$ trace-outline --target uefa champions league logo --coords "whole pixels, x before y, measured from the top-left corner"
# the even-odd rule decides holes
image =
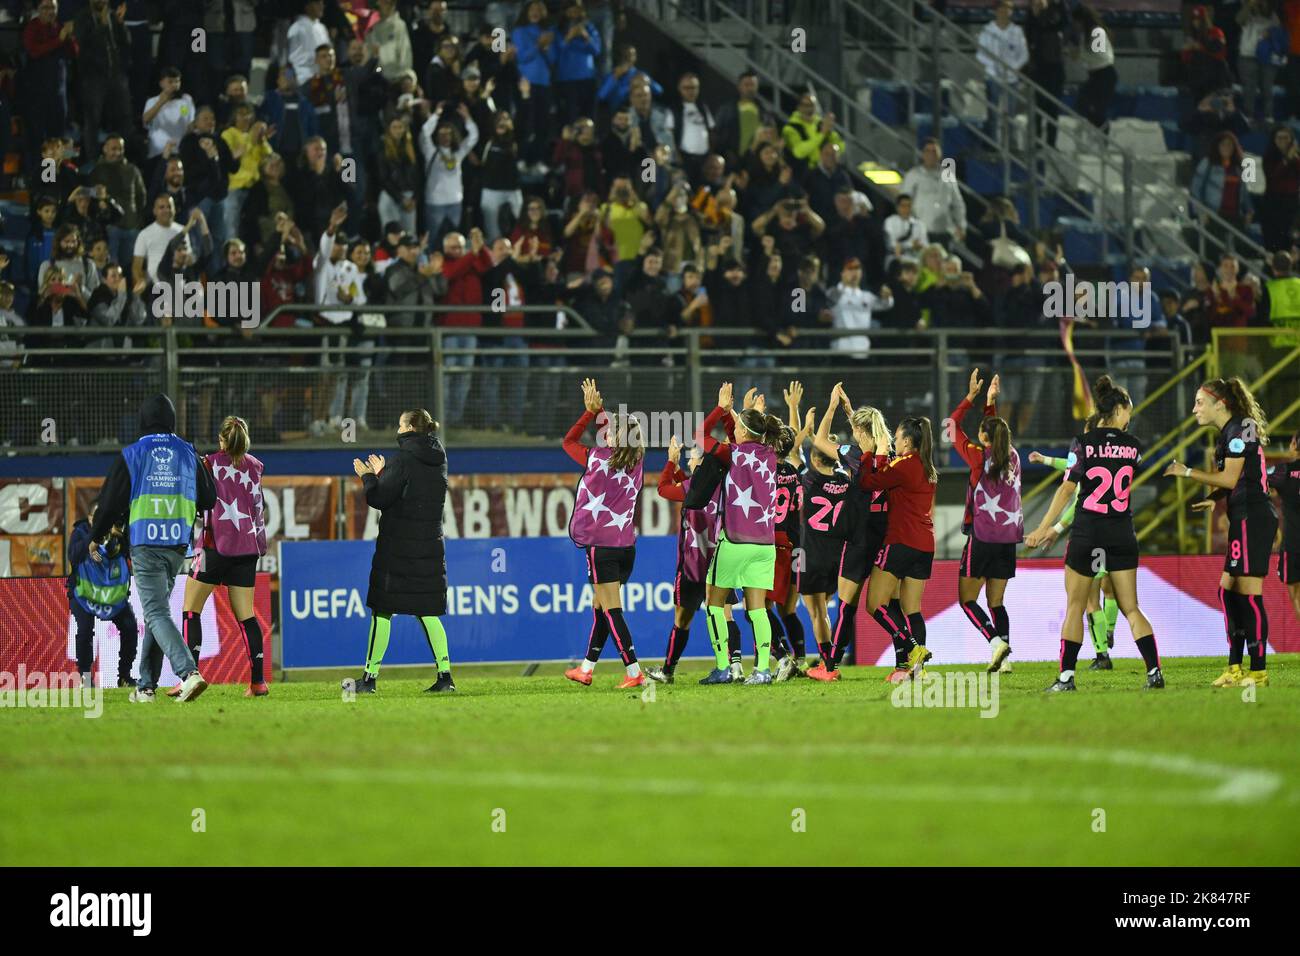
[[[174,451],[170,448],[153,448],[150,453],[157,467],[157,471],[162,474],[171,474],[171,464],[174,457]]]

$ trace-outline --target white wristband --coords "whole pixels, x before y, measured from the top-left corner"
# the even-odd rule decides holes
[[[1053,525],[1053,529],[1058,535],[1062,534],[1065,530],[1062,525],[1058,522]]]

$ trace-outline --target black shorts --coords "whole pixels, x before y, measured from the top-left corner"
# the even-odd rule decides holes
[[[840,565],[843,549],[843,541],[808,535],[804,538],[803,550],[795,553],[793,563],[796,568],[801,568],[797,576],[799,594],[805,595],[837,593]]]
[[[1284,550],[1279,552],[1278,576],[1285,585],[1300,583],[1300,552],[1289,552]]]
[[[1243,515],[1229,515],[1229,536],[1223,571],[1233,576],[1265,577],[1269,572],[1274,538],[1277,530],[1277,517],[1270,506],[1262,509],[1252,509]]]
[[[678,576],[674,584],[674,605],[692,613],[697,612],[706,602],[708,590],[707,582],[692,581]],[[735,605],[737,598],[734,589],[726,601],[727,606]]]
[[[256,573],[259,555],[224,557],[213,548],[205,548],[197,553],[191,568],[191,577],[202,583],[217,586],[238,587],[251,588],[255,586]]]
[[[866,580],[883,543],[883,535],[877,536],[868,532],[865,539],[845,542],[842,551],[840,568],[837,576],[859,584]]]
[[[1087,526],[1076,524],[1069,541],[1065,558],[1065,565],[1079,574],[1091,577],[1103,572],[1124,571],[1136,569],[1139,563],[1139,546],[1131,521],[1116,521],[1114,528],[1095,523]]]
[[[1007,580],[1014,578],[1016,569],[1016,551],[1017,547],[1015,543],[991,543],[977,540],[972,533],[968,538],[967,542],[963,550],[959,567],[959,576],[965,578]]]
[[[895,543],[882,546],[876,558],[875,566],[900,579],[905,578],[927,580],[931,577],[933,552],[921,551],[903,544]]]
[[[585,549],[588,565],[589,581],[592,585],[610,583],[624,583],[630,579],[635,561],[635,547],[611,547],[593,546]]]

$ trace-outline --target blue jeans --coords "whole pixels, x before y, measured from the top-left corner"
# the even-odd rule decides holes
[[[218,271],[225,267],[224,245],[229,239],[238,237],[242,210],[248,195],[249,189],[230,189],[221,203],[222,230],[220,234],[214,231],[214,256],[219,259]]]
[[[521,371],[514,371],[504,374],[494,373],[482,375],[483,400],[485,423],[489,427],[501,424],[524,408],[528,375]],[[486,368],[519,370],[527,369],[530,355],[522,353],[517,355],[489,355],[482,358],[481,365]],[[487,339],[486,348],[503,348],[526,349],[528,344],[519,335],[499,338]]]
[[[446,426],[459,426],[463,424],[466,403],[472,382],[472,373],[465,372],[445,375],[444,417]],[[444,349],[473,349],[477,347],[477,335],[448,335],[443,338]],[[444,354],[444,368],[471,368],[475,363],[475,356],[471,354]]]
[[[131,548],[133,572],[144,618],[145,630],[141,651],[138,690],[156,690],[160,675],[154,671],[154,643],[162,649],[177,676],[183,680],[197,669],[195,661],[171,616],[170,598],[184,560],[183,552],[175,549],[145,546]]]
[[[129,273],[133,259],[134,247],[139,230],[127,229],[109,224],[106,228],[110,257],[122,266],[124,273]]]
[[[428,252],[441,251],[441,241],[444,234],[458,229],[460,224],[462,203],[448,204],[434,204],[425,202],[426,229],[429,235],[430,246]]]
[[[736,387],[739,393],[743,395],[750,387],[758,388],[758,393],[766,396],[770,405],[776,405],[771,387],[771,380],[770,376],[754,374],[748,383],[742,386],[738,381]],[[774,369],[776,365],[776,360],[774,356],[746,355],[741,357],[739,363],[740,367],[750,369]]]

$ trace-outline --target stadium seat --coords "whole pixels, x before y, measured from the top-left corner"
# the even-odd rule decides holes
[[[1077,217],[1063,217],[1057,220],[1057,225],[1062,231],[1062,246],[1065,257],[1073,266],[1096,265],[1105,263],[1103,235],[1102,227],[1093,222]]]
[[[870,110],[872,114],[886,124],[893,126],[907,125],[908,119],[906,115],[907,103],[905,88],[901,82],[874,79],[867,81],[866,87],[870,94]]]
[[[1180,112],[1177,88],[1164,86],[1139,86],[1137,90],[1131,115],[1138,119],[1158,122],[1179,120]]]

